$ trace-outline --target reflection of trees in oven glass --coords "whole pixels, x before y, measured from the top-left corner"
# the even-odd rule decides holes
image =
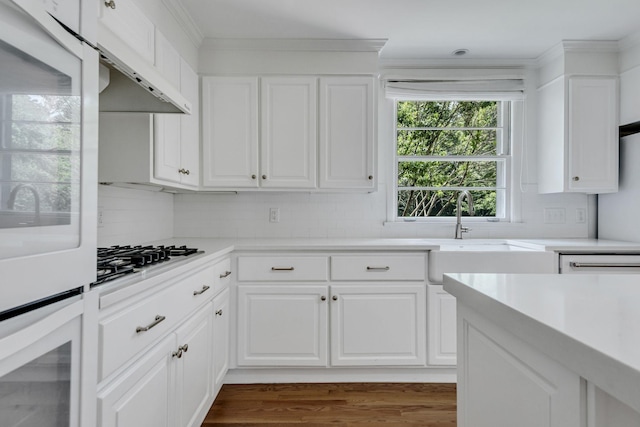
[[[19,211],[34,211],[37,201],[41,212],[71,212],[73,204],[77,204],[80,161],[80,96],[38,95],[6,95],[3,100],[2,116],[3,132],[0,148],[0,180],[2,184],[2,206]],[[31,184],[30,191],[24,191],[24,185],[19,189],[19,185],[25,183]],[[12,206],[7,206],[12,190],[15,194],[11,201]]]

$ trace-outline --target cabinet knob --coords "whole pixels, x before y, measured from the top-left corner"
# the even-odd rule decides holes
[[[180,348],[179,350],[173,353],[172,352],[172,357],[177,358],[181,358],[183,353],[183,352]]]
[[[571,179],[574,181],[578,181],[580,180],[579,176],[575,176]]]
[[[325,297],[324,295],[320,297],[321,301],[326,301],[327,297],[326,299],[326,295]]]
[[[112,9],[116,9],[116,4],[114,0],[109,0],[111,1],[106,1],[104,2],[105,6]]]
[[[256,179],[256,175],[254,173],[253,175],[252,173],[251,178],[255,180]]]
[[[262,179],[266,180],[267,178],[267,177],[264,173],[262,176]]]
[[[223,312],[222,309],[217,310],[215,313],[217,316],[222,316]]]
[[[335,301],[339,300],[338,299],[338,297],[339,296],[336,295],[332,296],[332,300]]]
[[[179,351],[187,352],[189,347],[188,344],[184,344],[183,346],[179,347]]]
[[[373,175],[369,175],[368,178],[369,180],[373,180]]]

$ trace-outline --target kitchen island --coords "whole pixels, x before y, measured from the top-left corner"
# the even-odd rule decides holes
[[[610,426],[623,427],[640,425],[640,295],[640,280],[637,275],[601,275],[575,276],[539,274],[454,274],[445,276],[444,289],[457,298],[458,320],[458,425],[478,427],[489,426],[584,426],[591,427]]]

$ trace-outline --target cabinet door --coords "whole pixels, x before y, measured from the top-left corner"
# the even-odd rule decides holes
[[[458,427],[484,427],[507,426],[530,427],[584,427],[583,417],[584,405],[581,401],[583,393],[580,376],[546,356],[538,350],[487,320],[478,316],[471,308],[458,305],[458,338],[460,353],[458,367]]]
[[[426,348],[426,292],[424,284],[396,284],[368,285],[331,285],[331,366],[366,365],[424,365]]]
[[[277,286],[256,286],[244,285],[238,287],[238,366],[327,366],[327,333],[328,287],[307,285]]]
[[[200,180],[199,166],[200,162],[199,125],[199,87],[198,76],[188,64],[181,58],[180,79],[180,88],[182,95],[192,104],[192,113],[189,115],[178,115],[180,119],[180,163],[182,171],[180,175],[182,184],[197,187]]]
[[[100,427],[172,427],[175,414],[175,397],[174,393],[175,371],[175,365],[172,353],[175,347],[175,337],[171,335],[149,351],[137,362],[126,371],[112,384],[107,386],[103,391],[98,393],[98,417]]]
[[[202,93],[203,187],[258,187],[258,78],[218,77],[202,77]]]
[[[456,355],[456,299],[444,290],[442,286],[438,285],[428,285],[427,297],[428,305],[428,338],[427,361],[428,365],[444,365],[455,366],[457,362]]]
[[[207,412],[212,398],[211,372],[212,368],[212,320],[213,310],[212,303],[209,303],[199,311],[192,318],[176,331],[177,341],[178,362],[176,387],[177,386],[178,405],[178,427],[190,427],[199,426]]]
[[[320,133],[320,171],[319,184],[320,188],[341,189],[357,188],[374,189],[374,94],[372,77],[334,77],[320,79]]]
[[[115,0],[116,7],[112,8],[108,6],[108,2],[101,2],[101,10],[100,23],[102,24],[123,42],[138,53],[150,64],[154,64],[155,36],[155,28],[153,24],[141,10],[131,1],[125,1]],[[100,27],[98,38],[104,40],[104,36],[100,34]]]
[[[181,167],[180,148],[181,131],[179,114],[154,114],[154,175],[156,179],[174,182],[180,182],[181,175],[179,171]],[[164,77],[180,91],[180,68],[181,58],[178,52],[160,32],[156,30],[156,59],[155,64],[160,74]]]
[[[569,82],[569,153],[568,186],[571,191],[592,193],[615,192],[618,187],[618,126],[617,77],[570,77]]]
[[[213,339],[213,383],[214,397],[218,393],[223,384],[224,378],[227,372],[229,364],[229,338],[230,318],[231,314],[229,308],[229,289],[225,289],[222,293],[215,297],[213,301],[214,306]]]
[[[261,186],[273,188],[316,188],[317,117],[317,79],[313,77],[262,78],[261,157]]]

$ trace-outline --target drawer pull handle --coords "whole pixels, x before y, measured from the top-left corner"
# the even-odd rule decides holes
[[[200,295],[204,293],[205,292],[210,289],[210,286],[204,285],[203,285],[201,290],[195,291],[193,293],[194,296]]]
[[[225,273],[220,275],[220,278],[225,278],[229,276],[230,274],[231,276],[231,271],[225,271]]]
[[[377,267],[367,266],[367,271],[386,271],[390,270],[390,268],[389,266],[381,267]]]
[[[294,267],[272,267],[271,270],[274,271],[294,271]]]
[[[166,317],[165,316],[157,315],[154,320],[153,322],[146,326],[142,327],[143,326],[138,326],[136,329],[136,333],[139,333],[147,331],[151,329],[166,319]]]
[[[222,309],[217,310],[215,313],[217,316],[222,316],[223,312]]]
[[[592,263],[574,262],[570,262],[570,266],[573,268],[640,268],[640,263]]]

